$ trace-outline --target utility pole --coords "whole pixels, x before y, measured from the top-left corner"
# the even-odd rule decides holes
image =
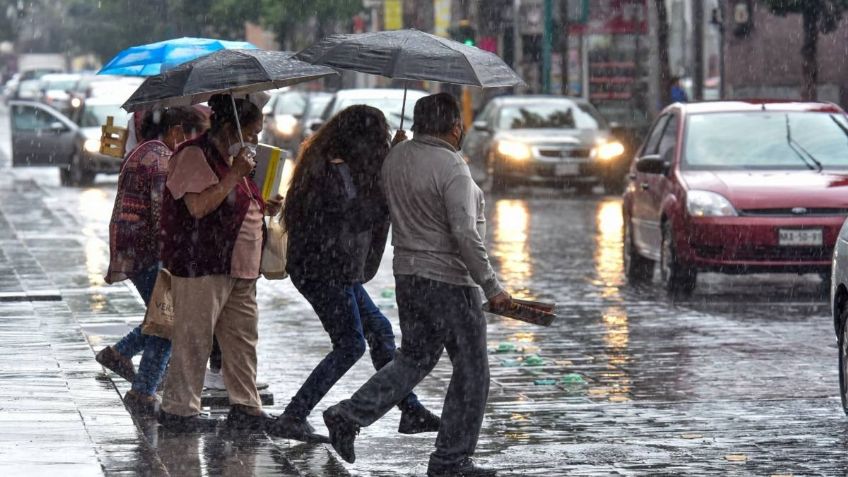
[[[513,63],[512,68],[521,76],[522,74],[521,67],[523,52],[523,44],[521,36],[520,23],[520,12],[521,0],[513,0],[513,36],[514,46]],[[519,87],[515,86],[515,92],[519,93]]]
[[[569,31],[570,27],[569,10],[569,0],[559,0],[560,12],[560,25],[559,48],[561,60],[561,64],[560,68],[561,74],[561,89],[560,93],[564,96],[569,95],[569,62],[570,58]]]
[[[551,72],[553,33],[553,0],[544,0],[543,14],[544,18],[544,26],[542,50],[543,63],[542,66],[542,90],[544,94],[551,94]]]
[[[700,101],[703,100],[704,80],[704,0],[693,0],[692,6],[693,10],[692,14],[693,30],[693,99]]]

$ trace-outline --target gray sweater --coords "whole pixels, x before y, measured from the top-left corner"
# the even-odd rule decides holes
[[[394,253],[393,267],[395,275],[412,275],[460,286],[480,286],[488,299],[503,291],[490,264],[485,245],[485,222],[483,193],[471,178],[469,170],[462,157],[450,144],[435,137],[418,134],[411,140],[403,142],[392,148],[382,168],[382,178],[391,218]]]

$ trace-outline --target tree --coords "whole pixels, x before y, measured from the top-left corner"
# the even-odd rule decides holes
[[[665,106],[671,103],[671,88],[672,82],[669,55],[669,32],[668,15],[665,0],[655,0],[657,15],[657,30],[658,50],[660,73],[659,82],[660,94],[659,96],[661,105]]]
[[[262,15],[264,25],[275,32],[278,41],[282,46],[292,43],[287,41],[292,39],[295,31],[304,27],[313,17],[316,21],[313,37],[307,41],[316,41],[331,32],[326,31],[333,22],[342,21],[350,21],[355,15],[363,10],[362,3],[357,1],[343,0],[262,0]],[[305,45],[290,44],[293,50]]]
[[[817,88],[819,68],[817,58],[817,45],[819,35],[833,32],[838,26],[844,12],[848,7],[848,0],[762,0],[769,8],[771,12],[780,16],[785,16],[789,14],[802,14],[804,40],[801,50],[802,62],[802,87],[801,94],[802,100],[813,101],[817,100]]]

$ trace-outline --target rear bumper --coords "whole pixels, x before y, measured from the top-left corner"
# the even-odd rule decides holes
[[[833,251],[841,227],[846,217],[838,216],[821,217],[780,217],[758,218],[746,217],[690,218],[685,227],[679,228],[676,239],[678,255],[683,262],[702,270],[729,273],[782,272],[826,272],[830,270]],[[779,229],[822,230],[822,245],[800,246],[779,245]]]

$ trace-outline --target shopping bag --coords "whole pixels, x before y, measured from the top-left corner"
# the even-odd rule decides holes
[[[171,338],[173,328],[174,316],[174,304],[171,289],[171,275],[169,271],[165,269],[160,269],[149,302],[142,326],[142,332],[148,335],[152,335],[167,339]]]
[[[260,272],[267,280],[280,280],[288,277],[286,270],[287,236],[287,232],[283,223],[283,214],[282,211],[276,216],[270,217],[267,226],[267,234],[265,243],[262,252],[260,266]]]

